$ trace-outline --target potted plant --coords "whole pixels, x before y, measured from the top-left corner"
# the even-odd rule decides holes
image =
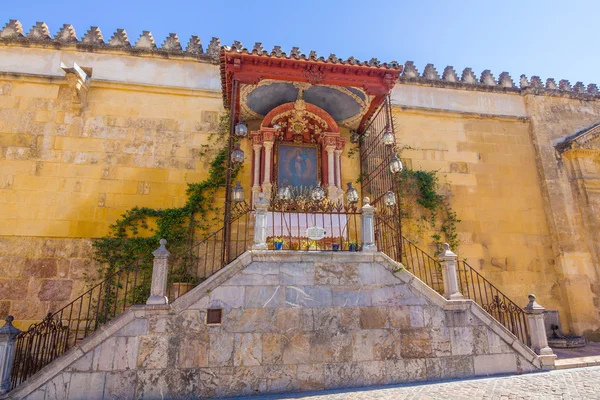
[[[318,245],[316,241],[314,240],[310,240],[306,242],[306,243],[307,250],[318,250]]]
[[[285,241],[281,238],[276,237],[276,238],[273,239],[274,247],[275,250],[282,250],[284,242]]]
[[[339,251],[339,243],[332,243],[332,250],[335,251]]]
[[[355,240],[347,242],[348,250],[351,251],[358,251],[358,242]]]

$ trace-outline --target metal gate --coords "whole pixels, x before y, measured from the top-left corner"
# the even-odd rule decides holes
[[[383,141],[384,136],[388,131],[395,137],[394,123],[392,118],[390,97],[388,95],[384,102],[373,116],[365,129],[360,135],[361,180],[363,195],[370,197],[371,203],[377,210],[375,224],[375,237],[378,249],[396,261],[401,262],[402,252],[402,240],[400,214],[400,204],[398,190],[397,179],[391,171],[389,167],[396,150],[395,146],[386,146]],[[396,203],[392,206],[385,206],[384,201],[384,196],[389,190],[396,194]]]

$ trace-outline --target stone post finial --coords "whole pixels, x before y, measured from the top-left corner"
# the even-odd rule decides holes
[[[258,193],[258,199],[255,203],[255,218],[254,241],[252,248],[254,250],[267,250],[268,248],[266,241],[267,237],[267,223],[268,203],[265,198],[265,193]]]
[[[167,242],[165,239],[159,239],[160,247],[152,253],[154,257],[152,275],[151,292],[146,304],[149,305],[164,305],[168,304],[168,299],[166,295],[167,291],[168,265],[168,260],[170,253],[165,246]]]
[[[439,255],[439,261],[441,262],[444,288],[444,297],[449,300],[461,300],[465,297],[460,293],[458,283],[456,267],[457,267],[457,255],[453,253],[448,243],[444,243],[442,251]]]
[[[363,207],[361,208],[362,226],[362,251],[367,252],[377,252],[377,247],[375,242],[374,227],[375,208],[370,205],[370,197],[363,197]]]
[[[543,369],[552,369],[554,368],[556,356],[548,345],[547,338],[547,334],[544,321],[544,314],[545,308],[536,302],[536,297],[533,293],[528,296],[529,302],[523,309],[523,310],[527,316],[527,322],[530,340],[530,346],[539,357]]]
[[[22,332],[13,326],[14,317],[10,315],[5,318],[6,323],[0,330],[0,394],[4,394],[11,390],[11,382],[10,378],[12,366],[15,342],[17,335]]]

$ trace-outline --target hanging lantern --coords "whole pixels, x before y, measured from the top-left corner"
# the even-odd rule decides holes
[[[240,122],[235,126],[234,135],[235,136],[239,138],[243,138],[247,137],[248,131],[247,127],[244,123]]]
[[[355,131],[352,131],[351,134],[350,139],[351,143],[358,143],[360,139],[360,138],[359,134]]]
[[[348,188],[346,192],[346,199],[348,203],[352,203],[353,204],[358,202],[359,198],[358,191],[352,186],[352,182],[348,182],[347,184]]]
[[[273,128],[279,131],[281,128],[282,127],[278,124],[275,124],[274,123]]]
[[[232,198],[235,203],[240,203],[244,201],[244,191],[240,183],[240,181],[236,181],[236,185],[232,190]]]
[[[311,198],[316,201],[319,201],[324,199],[325,195],[325,193],[323,189],[321,188],[320,183],[321,182],[318,182],[316,187],[313,188],[311,192]]]
[[[382,140],[385,146],[390,147],[394,146],[395,144],[395,138],[392,132],[389,128],[386,128],[386,130],[383,136]]]
[[[391,207],[395,205],[396,203],[396,197],[394,192],[390,191],[389,191],[384,194],[384,204],[389,207]]]
[[[390,170],[393,174],[397,174],[403,170],[403,166],[401,161],[396,153],[393,156],[389,166]]]
[[[232,151],[231,158],[232,162],[236,165],[241,165],[244,161],[244,154],[242,150],[240,149],[240,145],[239,143],[235,143],[233,153]]]
[[[278,195],[279,200],[284,201],[289,201],[291,198],[291,191],[289,187],[290,186],[283,186],[278,189],[277,197]]]

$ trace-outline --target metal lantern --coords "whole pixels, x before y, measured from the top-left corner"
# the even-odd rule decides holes
[[[243,138],[247,137],[248,131],[247,127],[244,123],[240,122],[235,126],[234,135],[239,138]]]
[[[289,187],[290,186],[283,186],[278,189],[277,195],[280,201],[289,201],[291,198],[291,191]]]
[[[347,184],[348,188],[346,192],[346,199],[348,203],[352,203],[353,204],[358,202],[359,198],[358,191],[352,186],[352,182],[348,182]]]
[[[231,159],[233,163],[237,165],[241,165],[244,161],[244,154],[242,150],[240,148],[240,144],[236,143],[234,147],[234,149],[231,155]]]
[[[359,134],[355,131],[352,131],[350,137],[351,144],[352,143],[358,143],[360,139],[360,138]]]
[[[321,187],[319,182],[316,187],[313,188],[311,192],[311,198],[316,201],[318,201],[323,200],[325,196],[325,192],[324,191]]]
[[[386,128],[386,130],[383,136],[382,140],[385,146],[391,147],[395,145],[395,140],[394,136],[392,132],[389,128]]]
[[[390,170],[393,174],[397,174],[403,170],[403,166],[401,161],[396,153],[393,156],[389,166]]]
[[[396,203],[396,197],[394,192],[390,191],[389,191],[385,193],[383,197],[384,203],[386,206],[391,207],[395,205]]]
[[[235,203],[240,203],[244,201],[244,191],[240,183],[240,181],[236,181],[236,185],[232,190],[232,198]]]

